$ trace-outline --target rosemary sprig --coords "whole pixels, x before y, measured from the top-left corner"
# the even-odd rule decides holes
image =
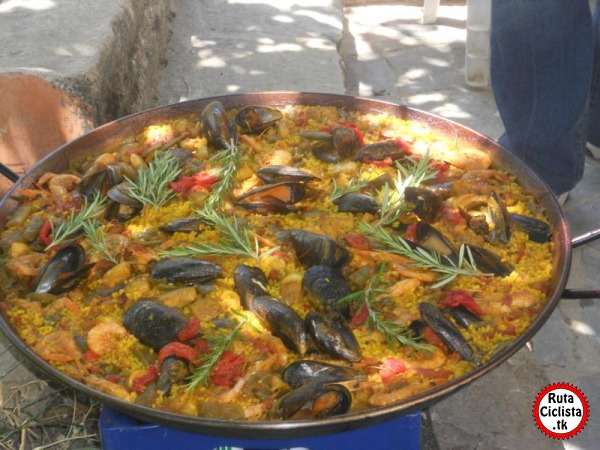
[[[175,158],[168,153],[157,153],[148,166],[137,171],[137,180],[126,178],[127,182],[126,190],[130,196],[136,199],[145,205],[149,204],[157,208],[164,204],[175,196],[175,192],[169,187],[169,183],[175,180],[181,171]]]
[[[342,298],[341,302],[355,303],[366,308],[368,312],[368,317],[366,323],[368,327],[377,329],[385,338],[388,346],[395,342],[403,346],[410,347],[416,350],[430,350],[431,346],[427,344],[423,344],[417,341],[413,336],[409,328],[394,322],[388,319],[389,315],[378,308],[378,298],[386,292],[383,277],[386,267],[385,263],[380,265],[379,269],[375,275],[367,284],[364,290],[357,291]]]
[[[216,243],[206,242],[202,243],[194,242],[186,246],[165,250],[158,252],[162,256],[217,256],[226,255],[252,257],[257,260],[273,252],[277,247],[272,249],[261,255],[258,240],[255,236],[253,244],[247,231],[240,228],[235,216],[230,220],[220,215],[217,211],[205,209],[194,211],[205,223],[218,231],[220,236]]]
[[[356,178],[351,178],[345,186],[339,186],[333,178],[333,189],[329,196],[330,200],[334,201],[346,194],[353,193],[358,191],[362,189],[368,185],[367,181],[361,179],[361,175],[360,172]]]
[[[417,187],[427,180],[434,179],[439,171],[433,169],[429,161],[429,149],[418,161],[408,157],[409,164],[405,167],[396,161],[397,175],[392,189],[386,182],[382,193],[382,197],[380,218],[377,223],[380,225],[388,225],[396,221],[402,215],[408,211],[408,205],[404,197],[404,192],[407,187]]]
[[[210,158],[209,162],[218,162],[221,166],[217,173],[219,180],[212,188],[209,196],[205,201],[205,209],[212,209],[216,207],[220,207],[224,198],[230,195],[236,176],[238,167],[242,159],[242,154],[237,146],[232,141],[226,148],[220,151]]]
[[[480,273],[477,268],[472,255],[470,249],[463,244],[459,250],[458,260],[456,263],[446,257],[434,252],[430,252],[425,249],[420,247],[414,248],[409,245],[408,242],[399,236],[390,234],[380,227],[376,227],[365,222],[360,222],[359,228],[381,244],[385,246],[388,252],[398,254],[406,257],[414,261],[413,266],[428,269],[441,274],[436,283],[430,287],[434,289],[442,286],[454,280],[458,275],[469,276],[490,276],[492,274]]]
[[[90,221],[100,213],[106,199],[99,194],[96,194],[91,202],[84,198],[84,202],[82,207],[79,212],[75,213],[75,211],[71,210],[70,216],[55,227],[51,221],[52,231],[52,242],[46,249],[46,250],[55,246],[74,239],[75,235],[80,232],[86,222]]]
[[[244,328],[248,321],[248,317],[245,317],[228,335],[222,336],[208,336],[204,338],[211,343],[211,351],[202,357],[198,362],[202,362],[201,366],[196,369],[188,378],[189,382],[186,386],[186,392],[190,393],[201,383],[207,386],[209,383],[211,373],[214,367],[219,361],[224,353],[230,346],[234,340],[240,337],[240,331]]]
[[[93,219],[83,222],[83,226],[84,232],[90,243],[91,248],[97,252],[101,257],[101,258],[118,265],[118,261],[116,257],[116,249],[114,245],[109,245],[106,240],[105,236],[98,221]]]

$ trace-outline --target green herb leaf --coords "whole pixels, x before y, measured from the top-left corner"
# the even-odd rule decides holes
[[[346,194],[353,193],[358,191],[362,189],[368,185],[367,181],[361,179],[361,174],[359,173],[356,178],[351,178],[345,186],[339,186],[333,178],[333,191],[329,195],[330,200],[334,201]]]
[[[58,226],[54,226],[53,222],[51,222],[52,230],[52,243],[45,249],[48,249],[60,244],[74,240],[76,238],[76,234],[81,231],[85,223],[91,220],[100,214],[103,206],[106,199],[99,194],[96,194],[91,202],[88,202],[84,197],[84,202],[82,207],[78,213],[73,210],[71,210],[70,216],[61,222]]]
[[[232,141],[226,148],[220,151],[210,158],[209,162],[218,163],[222,166],[217,173],[219,180],[212,188],[209,196],[205,201],[205,209],[213,209],[222,205],[224,198],[229,196],[236,178],[237,173],[237,169],[242,159],[242,154],[237,146]]]
[[[149,165],[145,168],[138,170],[137,179],[133,180],[126,178],[127,184],[125,189],[130,196],[136,199],[145,205],[149,204],[157,208],[161,206],[171,199],[175,197],[175,193],[168,185],[176,179],[181,171],[175,158],[170,153],[157,153]]]
[[[90,243],[91,248],[94,250],[104,259],[115,264],[119,262],[116,257],[116,249],[114,245],[109,245],[106,240],[104,233],[102,231],[100,223],[97,220],[94,219],[83,222],[84,233]]]

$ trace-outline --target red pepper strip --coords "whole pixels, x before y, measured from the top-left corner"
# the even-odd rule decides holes
[[[355,313],[351,320],[349,324],[351,328],[357,328],[363,326],[366,322],[369,316],[369,311],[366,305],[362,305],[360,309]]]
[[[43,243],[46,247],[52,243],[52,239],[50,236],[52,232],[52,226],[50,220],[47,219],[42,226],[39,233],[38,237],[39,241]]]
[[[180,342],[184,342],[189,340],[197,336],[199,329],[199,323],[198,319],[193,315],[189,320],[188,325],[177,334],[177,338]]]
[[[397,375],[406,371],[406,367],[403,361],[394,357],[390,357],[385,359],[379,370],[379,374],[383,382],[388,382],[394,378]]]
[[[210,378],[210,382],[217,385],[231,388],[235,383],[235,379],[240,377],[243,373],[241,367],[244,362],[244,357],[229,351],[225,351],[213,371]]]
[[[454,208],[444,207],[442,210],[441,215],[442,219],[451,224],[457,225],[460,224],[465,224],[465,220],[460,214],[458,210]]]
[[[133,379],[132,385],[135,392],[139,393],[143,392],[146,386],[152,382],[158,379],[158,370],[155,365],[152,365],[147,368],[146,373],[140,376]]]
[[[417,222],[410,224],[407,228],[404,235],[404,239],[413,242],[416,240],[417,234]]]
[[[393,139],[393,141],[397,143],[406,153],[411,154],[412,154],[412,149],[409,143],[404,140],[400,138]]]
[[[121,377],[120,376],[115,374],[110,374],[112,375],[108,375],[104,378],[109,381],[113,383],[118,383],[121,381]]]
[[[439,303],[440,306],[454,308],[452,307],[463,306],[478,316],[482,316],[484,312],[471,295],[465,291],[459,290],[452,290],[446,292],[445,296]]]
[[[169,183],[169,185],[176,193],[186,193],[201,189],[210,189],[220,178],[216,175],[210,175],[204,172],[199,172],[190,177],[182,177],[177,181]]]
[[[194,363],[198,358],[197,352],[195,348],[179,342],[172,342],[167,344],[161,348],[158,354],[157,361],[159,368],[167,357],[174,356],[187,360],[190,363]]]
[[[427,326],[423,328],[422,333],[423,339],[429,343],[434,345],[441,349],[444,353],[448,353],[449,351],[448,347],[439,336],[435,333],[431,327]]]
[[[343,236],[343,240],[351,247],[360,250],[371,250],[372,246],[371,241],[366,237],[362,235],[356,234],[348,234]]]
[[[99,356],[97,354],[90,350],[87,350],[83,355],[83,359],[87,362],[95,363],[96,362],[99,360]]]

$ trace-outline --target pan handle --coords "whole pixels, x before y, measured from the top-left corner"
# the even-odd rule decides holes
[[[600,289],[565,289],[560,297],[563,299],[600,299]],[[600,238],[600,229],[595,229],[572,239],[572,248],[576,248]]]
[[[8,179],[12,182],[14,183],[21,177],[14,172],[12,170],[2,163],[0,163],[0,174]]]

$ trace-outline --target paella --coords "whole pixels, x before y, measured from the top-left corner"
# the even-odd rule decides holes
[[[487,152],[433,132],[427,124],[383,114],[365,114],[329,106],[255,106],[227,110],[216,100],[199,113],[148,125],[122,142],[100,145],[93,156],[71,161],[67,172],[43,174],[34,185],[13,193],[19,204],[1,232],[0,306],[21,339],[42,358],[68,376],[119,399],[173,413],[226,420],[278,420],[329,417],[394,404],[461,377],[492,358],[527,329],[546,302],[554,251],[551,231],[535,193],[523,189],[512,175],[495,166]]]

